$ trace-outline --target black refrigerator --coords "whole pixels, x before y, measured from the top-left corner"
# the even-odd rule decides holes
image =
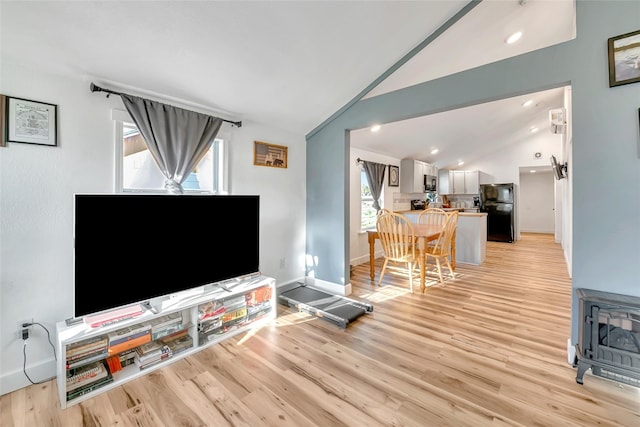
[[[480,185],[480,212],[487,213],[487,241],[506,242],[511,243],[515,241],[514,232],[515,225],[514,216],[514,183],[507,183],[505,184],[484,184]]]

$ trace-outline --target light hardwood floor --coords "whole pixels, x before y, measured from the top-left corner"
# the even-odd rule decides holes
[[[586,374],[583,386],[575,383],[576,372],[567,361],[566,348],[570,330],[571,284],[560,247],[550,235],[526,234],[515,244],[489,242],[486,262],[481,266],[458,264],[456,281],[449,279],[445,286],[429,287],[425,294],[409,294],[407,280],[387,273],[381,286],[371,285],[368,263],[357,266],[351,279],[354,291],[351,297],[371,302],[375,309],[344,329],[279,304],[277,321],[261,330],[226,341],[74,406],[61,411],[54,381],[21,389],[0,398],[1,427],[20,426],[264,426],[640,426],[640,389]],[[376,260],[378,273],[381,266],[381,259]]]

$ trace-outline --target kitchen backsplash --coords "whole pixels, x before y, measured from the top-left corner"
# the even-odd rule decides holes
[[[401,193],[397,192],[393,194],[393,203],[392,210],[395,211],[411,210],[411,200],[426,200],[426,193]],[[452,207],[474,207],[474,195],[448,195],[447,197],[449,202]]]
[[[422,200],[426,200],[426,193],[397,193],[393,193],[393,205],[392,210],[395,211],[411,210],[411,200],[415,200],[417,199]]]

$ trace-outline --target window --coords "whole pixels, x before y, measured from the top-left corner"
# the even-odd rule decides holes
[[[116,120],[116,158],[117,162],[116,185],[116,190],[124,192],[165,192],[164,182],[165,178],[156,165],[136,125],[129,120]],[[225,194],[227,189],[226,174],[226,146],[225,139],[220,136],[225,134],[222,127],[206,155],[201,160],[192,173],[186,178],[182,184],[185,193],[195,192],[200,193]]]
[[[361,172],[361,189],[360,193],[361,201],[361,230],[364,231],[376,228],[377,212],[373,205],[373,199],[367,177],[366,173],[363,169]],[[378,203],[382,206],[382,195]]]

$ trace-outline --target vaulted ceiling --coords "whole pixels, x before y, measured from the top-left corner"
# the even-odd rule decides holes
[[[301,134],[307,134],[356,97],[404,57],[404,65],[363,96],[374,96],[571,39],[575,34],[575,0],[483,0],[410,60],[406,56],[469,3],[465,0],[424,1],[203,1],[195,2],[173,1],[0,1],[0,48],[2,61],[75,76],[100,86],[212,111],[225,118],[260,122]],[[425,134],[438,135],[443,147],[467,136],[456,136],[453,130],[475,118],[479,124],[496,120],[495,116],[481,120],[483,114],[514,115],[517,109],[506,101],[484,108],[479,106],[434,117],[394,124],[379,134],[397,141],[408,141],[404,151],[388,152],[395,157],[424,157]],[[352,145],[375,151],[386,151],[384,142],[373,140],[363,130],[352,133]],[[538,95],[540,110],[556,106],[560,95],[553,91]],[[515,30],[524,32],[520,43],[506,46],[504,39]],[[474,138],[480,146],[497,143],[495,134],[483,142],[479,127]]]

